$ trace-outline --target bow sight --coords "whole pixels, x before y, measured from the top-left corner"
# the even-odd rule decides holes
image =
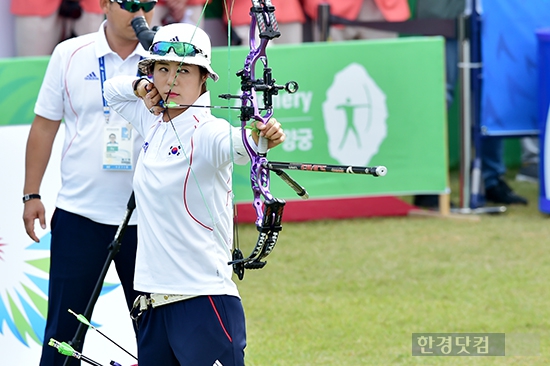
[[[263,93],[263,102],[264,106],[261,110],[271,109],[273,105],[273,96],[278,95],[279,90],[285,90],[287,93],[292,94],[298,91],[299,87],[298,83],[295,81],[289,81],[283,85],[275,85],[276,80],[272,76],[272,68],[264,68],[263,79],[254,80],[249,73],[242,69],[237,72],[236,75],[241,78],[241,90],[244,92],[259,91]],[[244,106],[240,108],[241,110],[240,120],[248,120],[254,118],[254,106]],[[242,95],[222,94],[218,96],[223,99],[242,99]]]

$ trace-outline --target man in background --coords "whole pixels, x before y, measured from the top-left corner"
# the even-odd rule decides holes
[[[108,245],[114,238],[132,192],[133,169],[143,140],[135,131],[128,130],[128,123],[111,110],[102,95],[103,85],[106,80],[117,75],[136,75],[138,61],[147,54],[138,41],[131,24],[133,17],[143,16],[150,23],[156,1],[129,2],[124,0],[93,0],[98,2],[106,19],[96,32],[64,41],[54,48],[34,109],[36,115],[30,129],[26,152],[23,218],[27,234],[35,241],[39,241],[34,229],[36,219],[42,228],[46,228],[45,209],[40,196],[40,187],[50,156],[54,140],[63,119],[65,134],[61,160],[62,183],[51,222],[51,248],[47,322],[43,340],[54,338],[61,341],[73,340],[78,325],[68,309],[80,314],[84,313],[109,253]],[[138,294],[132,289],[137,245],[137,214],[133,214],[125,232],[119,253],[113,259],[123,289],[127,306],[129,310]],[[123,142],[132,156],[113,161],[105,145],[111,133],[130,137]],[[61,366],[66,358],[52,347],[44,345],[40,366]],[[74,345],[78,351],[82,345]]]

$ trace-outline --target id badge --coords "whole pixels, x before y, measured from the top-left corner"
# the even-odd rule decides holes
[[[133,148],[132,129],[131,125],[125,125],[123,126],[105,126],[104,131],[103,168],[104,170],[121,171],[129,171],[133,170],[132,161],[133,163]]]

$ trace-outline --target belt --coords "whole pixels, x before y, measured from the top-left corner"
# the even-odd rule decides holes
[[[139,307],[140,311],[147,310],[150,305],[153,308],[168,304],[185,300],[192,298],[197,297],[197,295],[185,295],[163,294],[150,294],[148,295],[142,295],[137,298],[135,302],[139,302]]]
[[[164,294],[149,294],[145,295],[141,295],[136,298],[132,307],[131,316],[133,320],[137,320],[141,314],[145,311],[150,307],[154,308],[156,307],[190,299],[193,298],[198,297],[198,295],[186,295]],[[134,317],[133,315],[135,310],[139,309],[139,311]]]

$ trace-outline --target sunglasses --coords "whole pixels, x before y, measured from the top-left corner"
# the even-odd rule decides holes
[[[160,41],[155,43],[151,46],[149,51],[153,54],[163,56],[167,54],[171,48],[175,53],[175,54],[181,57],[192,57],[198,54],[203,54],[201,50],[197,48],[192,44],[184,42],[172,42]]]
[[[120,6],[122,10],[123,9],[132,13],[138,12],[141,8],[144,12],[149,13],[155,6],[157,2],[157,0],[150,1],[146,2],[135,1],[131,0],[111,0],[111,2],[116,2],[121,5]]]

